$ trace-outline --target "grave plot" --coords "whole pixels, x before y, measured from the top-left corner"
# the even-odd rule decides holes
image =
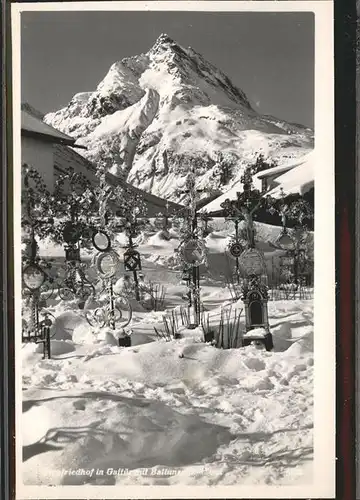
[[[311,480],[313,391],[313,301],[299,293],[305,287],[311,288],[311,280],[303,277],[311,268],[307,242],[298,234],[307,234],[305,227],[289,229],[286,221],[296,214],[296,205],[285,208],[285,200],[269,200],[253,189],[250,172],[244,173],[244,188],[237,200],[225,202],[223,215],[217,219],[196,209],[197,191],[193,176],[187,184],[188,203],[182,210],[162,213],[158,218],[148,218],[140,200],[103,183],[96,192],[83,184],[79,190],[74,185],[71,196],[37,194],[30,189],[32,174],[28,173],[23,226],[28,239],[23,258],[24,323],[22,356],[23,394],[23,471],[26,484],[82,485],[87,484],[172,484],[183,485],[260,484],[286,484]],[[270,206],[282,216],[282,227],[265,226],[254,221],[254,215],[261,205]],[[291,285],[297,292],[277,297],[274,284],[286,291]],[[120,198],[122,211],[112,209]],[[278,267],[278,284],[274,277],[275,262]]]

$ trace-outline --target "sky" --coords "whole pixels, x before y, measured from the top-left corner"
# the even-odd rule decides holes
[[[192,47],[225,73],[237,87],[244,91],[254,108],[262,114],[270,114],[278,118],[312,127],[314,123],[314,18],[312,13],[186,12],[80,12],[24,12],[21,16],[21,56],[22,100],[45,113],[65,107],[76,93],[95,90],[113,63],[127,57],[147,52],[161,33],[165,33],[184,47]]]

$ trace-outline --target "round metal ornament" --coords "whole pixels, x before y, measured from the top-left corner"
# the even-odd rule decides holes
[[[85,315],[86,319],[91,326],[101,328],[111,323],[116,324],[117,328],[125,328],[131,322],[132,318],[132,309],[129,301],[125,296],[120,296],[114,300],[113,306],[100,307],[94,310],[95,311],[87,310],[85,311]]]
[[[124,267],[126,271],[134,271],[141,270],[141,260],[139,252],[131,248],[130,248],[124,252]]]
[[[38,265],[34,264],[29,264],[23,271],[23,275],[22,277],[24,285],[31,291],[35,291],[40,289],[44,282],[45,282],[46,276],[44,272]]]
[[[111,246],[111,243],[110,238],[107,233],[104,233],[106,232],[100,230],[100,231],[95,232],[92,237],[92,242],[94,247],[100,252],[105,252],[109,250]]]
[[[120,267],[120,261],[116,252],[110,250],[99,255],[96,261],[97,271],[105,278],[110,278],[114,276],[118,271]]]
[[[266,267],[265,263],[264,258],[261,252],[254,248],[249,248],[243,252],[239,258],[239,265],[242,272],[245,276],[260,276],[266,274]]]
[[[290,250],[294,249],[295,245],[295,243],[293,239],[287,232],[288,231],[283,231],[279,236],[276,241],[276,244],[282,249],[286,250]]]
[[[242,253],[245,250],[239,242],[232,242],[229,247],[229,251],[230,255],[234,258],[239,258]]]
[[[198,240],[194,239],[189,240],[184,242],[181,246],[179,250],[180,255],[182,259],[186,264],[194,266],[198,266],[202,264],[205,260],[206,252],[204,243]]]

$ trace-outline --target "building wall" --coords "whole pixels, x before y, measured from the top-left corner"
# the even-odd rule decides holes
[[[26,137],[22,137],[22,164],[26,163],[38,171],[50,192],[52,192],[54,187],[54,156],[53,149],[54,147],[52,143],[48,143],[44,141]]]
[[[283,173],[277,173],[263,178],[261,179],[262,183],[262,188],[260,188],[264,191],[270,189],[272,189],[277,183],[274,181]]]
[[[292,169],[290,167],[289,169],[280,171],[281,172],[275,172],[271,174],[269,174],[258,180],[261,181],[261,190],[273,189],[275,187],[280,183],[276,181],[278,178],[283,175],[290,170]]]

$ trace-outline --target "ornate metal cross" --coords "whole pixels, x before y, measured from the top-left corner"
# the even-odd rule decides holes
[[[185,213],[188,222],[184,239],[181,245],[185,246],[191,244],[191,240],[198,241],[198,216],[196,208],[197,196],[199,193],[204,192],[204,190],[195,188],[195,171],[192,167],[191,172],[186,181],[185,189],[180,191],[179,194],[188,194],[189,200],[190,210]],[[199,264],[191,264],[185,263],[185,267],[184,271],[188,273],[189,277],[187,281],[187,285],[189,290],[188,299],[189,297],[189,307],[193,306],[194,321],[192,326],[198,326],[200,323],[201,308],[200,293],[200,279]]]
[[[225,212],[226,216],[235,220],[244,220],[246,225],[248,244],[250,248],[255,248],[255,234],[253,222],[253,215],[263,202],[264,202],[263,193],[253,187],[251,167],[247,167],[244,172],[240,180],[243,185],[243,191],[236,194],[237,196],[236,200],[226,199],[221,205]]]

